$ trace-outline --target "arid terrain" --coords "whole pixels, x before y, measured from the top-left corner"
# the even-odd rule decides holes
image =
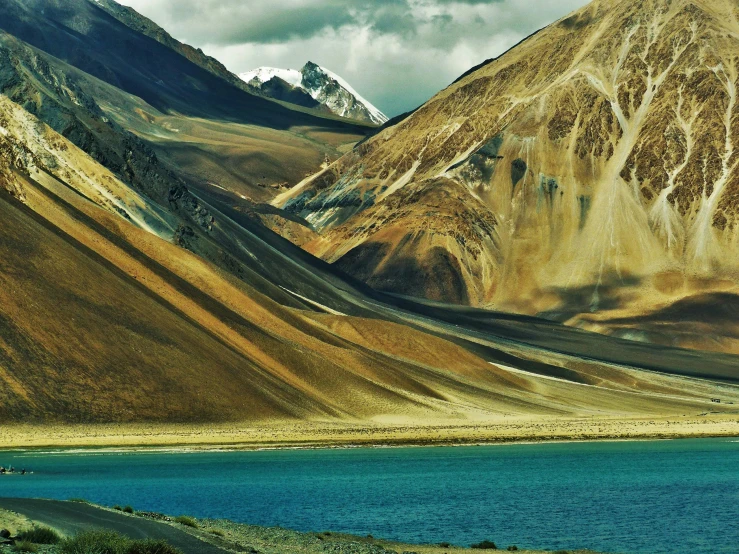
[[[729,191],[715,208],[728,219],[724,228],[710,227],[722,254],[701,296],[691,294],[698,277],[681,269],[647,275],[631,264],[613,290],[598,281],[602,303],[580,315],[592,323],[575,325],[566,311],[529,271],[536,266],[558,288],[562,271],[580,280],[558,290],[576,302],[592,297],[593,273],[574,273],[572,263],[591,262],[604,251],[577,242],[607,232],[589,227],[603,221],[601,172],[612,169],[607,154],[571,154],[574,182],[595,171],[596,181],[558,192],[558,201],[519,212],[519,200],[530,203],[534,176],[573,145],[593,143],[597,120],[587,72],[629,31],[620,66],[638,89],[637,66],[664,44],[675,42],[674,64],[662,68],[664,87],[650,93],[633,140],[642,145],[651,137],[652,121],[674,98],[673,82],[706,56],[704,44],[726,45],[715,27],[731,21],[717,0],[691,10],[676,2],[644,23],[636,4],[620,12],[599,1],[470,74],[414,114],[352,150],[352,144],[375,129],[252,94],[248,85],[207,56],[177,41],[152,22],[110,1],[2,0],[6,16],[0,23],[0,343],[0,416],[15,427],[4,426],[0,445],[63,444],[145,443],[161,432],[160,444],[217,443],[222,429],[229,443],[259,445],[277,424],[287,426],[282,442],[330,445],[335,424],[342,444],[370,435],[372,442],[427,443],[458,436],[461,441],[562,439],[732,434],[733,403],[739,402],[739,362],[733,353],[734,306]],[[395,275],[424,286],[404,291],[377,283],[375,266],[356,252],[372,250],[368,237],[388,236],[411,249],[425,240],[474,253],[465,266],[482,268],[486,278],[456,277],[447,251],[426,268],[412,264]],[[492,283],[508,299],[498,312],[392,294],[379,289],[423,295],[435,286],[446,301],[471,300]],[[501,192],[514,151],[538,132],[551,157],[533,148],[511,199]],[[572,95],[576,121],[550,140],[551,114],[565,111],[533,109]],[[591,187],[594,201],[581,228],[555,210],[573,210],[567,198],[578,188]],[[557,268],[549,231],[549,216],[569,229],[561,242],[578,255]],[[293,209],[299,196],[320,189],[340,203],[309,214]],[[306,251],[337,242],[348,231],[355,237],[338,247],[350,257],[330,264]],[[696,141],[724,120],[705,106],[695,119]],[[557,55],[523,62],[535,41],[558,45]],[[509,201],[516,224],[505,242],[498,208]],[[383,214],[395,222],[348,230],[369,214]],[[615,122],[598,140],[625,151]],[[511,303],[522,290],[538,302],[536,310],[520,310]],[[446,130],[412,156],[405,151],[440,126]],[[475,247],[477,233],[492,233],[489,251]],[[98,429],[103,424],[126,425],[122,438]],[[504,244],[512,257],[527,255],[525,268],[507,263]],[[633,311],[653,301],[664,305],[658,313]],[[511,86],[532,96],[512,102]],[[406,241],[420,223],[430,233]],[[491,181],[471,186],[478,169]],[[687,21],[694,32],[684,38],[678,28]],[[619,250],[618,260],[633,260],[632,251]],[[659,433],[640,422],[658,420]],[[502,118],[503,101],[515,117]],[[288,212],[266,204],[275,198]],[[510,312],[543,312],[539,318]],[[670,126],[686,114],[669,115]],[[630,234],[648,230],[628,224]],[[614,192],[625,185],[618,173]],[[651,261],[666,260],[654,249]]]
[[[581,328],[632,339],[704,350],[739,353],[737,295],[739,291],[738,126],[736,47],[739,43],[739,13],[734,2],[723,0],[596,1],[549,26],[497,58],[473,69],[401,122],[386,129],[314,177],[276,199],[275,204],[307,219],[322,234],[304,247],[377,289],[435,300],[543,316]]]
[[[725,519],[709,516],[703,506],[730,504],[739,424],[739,12],[736,0],[597,0],[526,38],[510,50],[469,70],[417,109],[390,119],[327,66],[308,61],[301,71],[262,66],[239,77],[217,59],[175,38],[157,23],[114,0],[0,0],[0,449],[18,469],[0,468],[7,489],[0,512],[0,551],[57,554],[91,528],[111,529],[118,554],[169,553],[146,540],[165,541],[183,554],[450,554],[470,551],[471,541],[515,536],[534,547],[578,546],[651,552],[676,546],[671,523],[684,530],[681,553],[735,540]],[[383,18],[371,23],[372,6],[331,6],[326,21],[342,14],[365,25],[363,36],[371,46],[379,24],[406,24],[423,11],[418,38],[437,43],[429,27],[459,24],[447,9],[464,11],[469,25],[486,23],[475,11],[508,2],[381,3]],[[75,491],[108,505],[137,489],[136,508],[191,511],[212,520],[61,501]],[[313,528],[327,527],[421,542],[454,537],[469,544],[411,545]],[[44,546],[22,544],[21,529],[51,526],[58,541]],[[345,54],[367,85],[363,61],[378,63],[380,53],[347,47]],[[389,478],[405,455],[414,467],[416,453],[444,458]],[[508,443],[611,441],[606,444],[502,448]],[[350,458],[346,471],[367,481],[346,480],[322,455]],[[310,8],[290,8],[301,27],[288,40],[312,41],[302,28]],[[229,474],[234,459],[254,457],[274,474],[248,464]],[[346,30],[344,19],[318,26],[336,39]],[[237,524],[222,517],[268,525],[285,524],[311,533]],[[321,510],[362,523],[305,519]],[[239,57],[228,41],[202,47]],[[209,10],[209,3],[177,3],[177,10]],[[279,6],[260,5],[272,22],[282,18]],[[229,451],[347,449],[334,452],[233,452]],[[310,488],[287,484],[287,474],[310,480]],[[313,458],[301,467],[269,458]],[[391,17],[400,3],[410,9],[408,18]],[[367,473],[373,455],[391,456]],[[114,461],[103,472],[86,459]],[[692,511],[675,514],[683,494]],[[426,479],[430,489],[402,489]],[[281,44],[261,43],[273,57]],[[347,491],[367,498],[363,510]],[[261,54],[258,43],[248,42],[250,56]],[[227,1],[214,10],[229,18]]]
[[[553,418],[512,416],[466,424],[432,421],[425,424],[379,422],[374,424],[323,422],[301,423],[277,422],[267,425],[232,424],[196,425],[144,425],[140,424],[7,426],[0,437],[0,448],[121,448],[125,449],[152,448],[196,450],[201,449],[245,449],[340,448],[362,446],[442,446],[536,442],[611,440],[636,440],[739,436],[739,408],[698,414],[633,418],[607,417]]]

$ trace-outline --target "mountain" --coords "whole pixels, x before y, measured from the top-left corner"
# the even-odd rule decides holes
[[[6,422],[111,422],[144,421],[186,422],[316,420],[367,421],[377,417],[424,421],[495,417],[499,413],[541,414],[588,413],[677,413],[696,408],[717,392],[716,385],[692,385],[688,392],[679,376],[632,375],[625,390],[620,383],[630,371],[560,355],[562,366],[530,360],[548,357],[547,334],[537,331],[535,322],[498,321],[496,332],[520,337],[525,328],[533,344],[522,359],[503,352],[483,330],[491,324],[472,315],[437,312],[438,322],[429,327],[428,315],[412,315],[413,306],[395,307],[246,218],[210,207],[211,236],[188,227],[185,212],[159,209],[77,147],[10,100],[0,96],[0,334],[0,414]],[[234,238],[234,248],[220,253],[230,259],[230,273],[181,247],[189,242],[218,244],[218,232]],[[702,375],[705,358],[693,359],[681,351],[664,351],[660,369]],[[595,346],[602,356],[622,363],[643,357],[638,349]],[[732,380],[731,358],[710,358],[710,378]],[[600,383],[586,402],[577,399],[582,382]],[[573,334],[568,341],[577,350],[594,348]],[[517,363],[528,370],[518,373],[491,363]]]
[[[368,101],[361,96],[343,79],[334,73],[309,61],[300,71],[288,69],[262,67],[240,75],[241,79],[268,97],[289,102],[308,107],[321,107],[336,115],[349,119],[375,125],[381,125],[387,122],[388,118]]]
[[[310,221],[322,235],[305,248],[377,288],[397,293],[527,314],[537,314],[585,328],[635,339],[700,348],[739,352],[739,336],[732,317],[721,315],[728,309],[735,317],[739,285],[739,109],[737,105],[739,8],[730,0],[597,0],[535,34],[501,56],[468,73],[400,123],[385,130],[309,180],[278,198],[276,204]]]
[[[139,32],[131,19],[114,17],[94,1],[3,0],[0,40],[0,416],[7,423],[152,422],[235,422],[330,421],[356,424],[496,421],[509,416],[611,416],[702,413],[713,397],[736,401],[737,357],[613,339],[535,318],[418,301],[378,292],[278,235],[275,230],[301,244],[318,241],[313,225],[263,203],[286,187],[268,180],[268,169],[297,180],[317,153],[341,152],[360,127],[290,109],[231,85],[205,58],[192,61],[148,26]],[[238,181],[250,165],[262,174],[258,184]],[[711,296],[730,320],[733,307],[725,296]],[[671,314],[694,313],[697,307],[689,302],[676,306]],[[170,86],[164,77],[184,77]],[[194,97],[203,102],[187,108]]]
[[[149,204],[129,191],[126,186],[77,148],[8,100],[0,98],[0,152],[4,161],[1,182],[12,194],[0,193],[2,251],[0,337],[3,347],[0,357],[0,411],[5,421],[202,421],[288,419],[319,417],[364,417],[378,411],[407,409],[397,386],[406,387],[413,398],[424,388],[407,374],[402,385],[393,374],[398,362],[387,357],[386,362],[323,328],[331,319],[311,321],[293,309],[302,302],[274,285],[271,294],[286,305],[279,305],[256,290],[269,284],[255,276],[236,279],[159,236],[182,235],[175,215],[144,209]],[[458,351],[468,362],[483,368],[484,362]],[[428,372],[425,360],[419,362],[419,377]],[[441,342],[438,355],[443,356],[446,348],[459,349]],[[352,385],[342,392],[331,381]],[[356,394],[364,397],[362,404],[351,400]]]
[[[132,8],[119,4],[113,0],[89,0],[129,28],[157,41],[171,50],[180,54],[195,64],[235,86],[248,91],[242,80],[232,73],[218,60],[205,54],[202,50],[176,40],[165,30],[149,19],[138,13]]]
[[[174,40],[162,30],[130,9],[118,6],[111,0],[100,2],[93,0],[2,0],[3,19],[0,23],[0,29],[38,49],[130,94],[137,96],[162,113],[176,112],[202,117],[214,117],[284,129],[302,123],[335,126],[340,125],[294,111],[246,92],[238,79],[231,75],[217,62]]]
[[[243,82],[210,59],[168,37],[165,32],[132,11],[111,1],[77,0],[1,0],[0,40],[6,60],[2,69],[8,76],[1,91],[23,105],[37,104],[30,111],[106,164],[116,158],[115,172],[126,158],[127,145],[121,144],[113,155],[109,141],[122,134],[109,132],[112,124],[130,132],[126,141],[144,143],[148,150],[145,159],[155,153],[161,165],[192,187],[220,186],[258,203],[271,200],[281,187],[296,184],[323,164],[326,158],[335,159],[367,132],[365,128],[295,110],[247,92]],[[84,101],[76,100],[83,90]]]

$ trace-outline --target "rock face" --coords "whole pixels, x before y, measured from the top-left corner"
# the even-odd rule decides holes
[[[300,71],[264,67],[239,75],[244,81],[265,96],[307,107],[318,108],[348,119],[375,125],[382,125],[389,119],[368,101],[362,97],[342,78],[328,70],[309,61]]]
[[[277,199],[280,206],[305,217],[325,235],[306,247],[375,286],[397,292],[530,313],[542,313],[585,326],[598,326],[595,320],[642,315],[696,294],[736,292],[739,281],[739,108],[737,104],[739,29],[739,6],[730,0],[597,0],[460,79],[403,122],[380,133],[310,181]],[[407,279],[395,268],[422,267]],[[444,258],[444,270],[430,270]]]
[[[181,181],[161,167],[156,156],[144,142],[109,119],[96,100],[88,78],[9,35],[0,30],[0,93],[23,107],[25,111],[39,118],[113,172],[121,176],[138,191],[158,200],[165,200],[170,189],[181,186]]]

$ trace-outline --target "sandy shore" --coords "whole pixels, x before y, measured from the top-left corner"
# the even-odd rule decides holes
[[[739,437],[739,411],[695,415],[629,418],[586,417],[565,419],[506,417],[493,421],[460,423],[431,422],[425,425],[410,423],[338,423],[328,422],[298,423],[290,422],[265,425],[244,424],[194,425],[95,425],[35,426],[31,425],[3,426],[0,432],[0,449],[121,447],[126,448],[228,448],[251,449],[278,448],[321,448],[365,446],[451,445],[526,442],[662,439],[709,437]]]

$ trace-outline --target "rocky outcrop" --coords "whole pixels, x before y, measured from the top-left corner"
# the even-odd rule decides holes
[[[86,78],[63,67],[7,34],[0,32],[0,92],[48,125],[141,192],[156,201],[162,201],[170,188],[179,182],[175,176],[160,166],[156,155],[143,141],[106,117],[94,97],[86,92]]]

